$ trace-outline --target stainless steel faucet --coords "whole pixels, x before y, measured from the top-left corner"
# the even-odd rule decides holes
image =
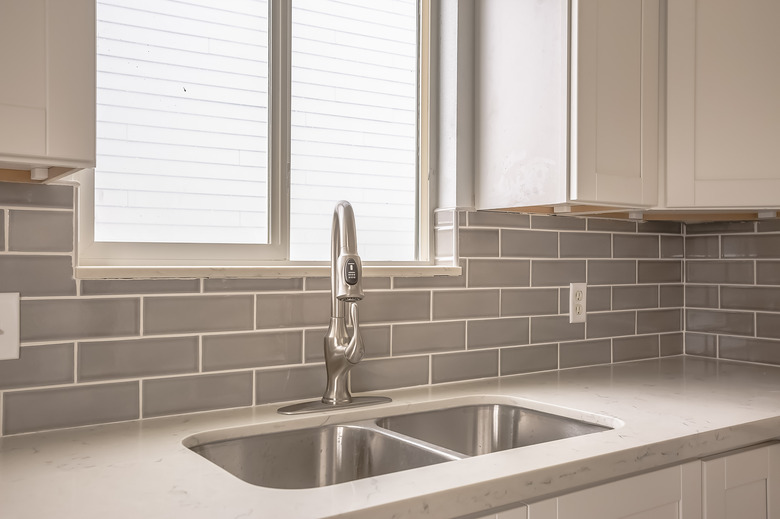
[[[327,385],[322,401],[327,404],[344,404],[353,401],[347,386],[348,371],[364,357],[364,347],[359,327],[357,302],[363,299],[364,295],[362,287],[362,263],[357,251],[355,220],[351,205],[345,201],[339,201],[334,210],[331,237],[331,315],[328,330],[324,339],[324,350],[327,375]],[[347,329],[346,312],[347,304],[353,330],[351,339]]]
[[[334,209],[331,233],[331,315],[328,330],[324,339],[324,350],[327,378],[326,388],[321,401],[307,402],[284,407],[277,411],[283,414],[294,414],[340,408],[369,405],[391,401],[390,398],[378,396],[352,397],[348,389],[349,371],[363,359],[365,351],[359,327],[358,307],[357,303],[365,297],[362,287],[362,263],[357,251],[357,235],[354,215],[351,204],[346,201],[339,201]],[[351,338],[347,326],[347,315],[352,328]]]

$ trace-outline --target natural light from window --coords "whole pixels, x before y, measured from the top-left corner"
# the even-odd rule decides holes
[[[95,242],[235,244],[266,244],[269,239],[269,171],[269,105],[269,21],[267,0],[98,0],[97,111],[97,166],[95,172]],[[417,234],[418,9],[416,0],[292,0],[289,256],[290,260],[328,260],[332,213],[336,200],[349,200],[356,211],[360,252],[364,260],[415,261]]]

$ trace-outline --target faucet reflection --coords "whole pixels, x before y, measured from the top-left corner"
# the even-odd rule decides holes
[[[357,304],[364,296],[362,285],[362,263],[357,251],[357,242],[355,220],[352,206],[347,201],[339,201],[334,210],[331,237],[331,315],[328,330],[324,339],[324,350],[327,375],[327,385],[321,401],[307,402],[284,407],[277,410],[283,414],[293,414],[375,404],[391,401],[386,397],[352,397],[348,388],[348,372],[363,358],[365,351],[359,327],[358,308]],[[351,338],[347,328],[347,314],[352,328]]]

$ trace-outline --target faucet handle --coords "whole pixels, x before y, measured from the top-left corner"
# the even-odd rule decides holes
[[[351,323],[353,327],[353,334],[344,352],[346,360],[352,364],[357,364],[363,358],[365,351],[362,337],[360,333],[359,326],[357,303],[353,302],[348,303],[350,308],[349,314]]]

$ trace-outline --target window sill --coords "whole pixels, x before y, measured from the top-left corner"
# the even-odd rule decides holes
[[[80,266],[75,269],[75,279],[146,279],[169,278],[275,278],[330,277],[330,266],[324,265],[305,266],[291,265],[289,266],[194,266],[190,267],[172,266]],[[458,276],[462,274],[460,266],[438,265],[363,265],[364,277],[413,277]]]

